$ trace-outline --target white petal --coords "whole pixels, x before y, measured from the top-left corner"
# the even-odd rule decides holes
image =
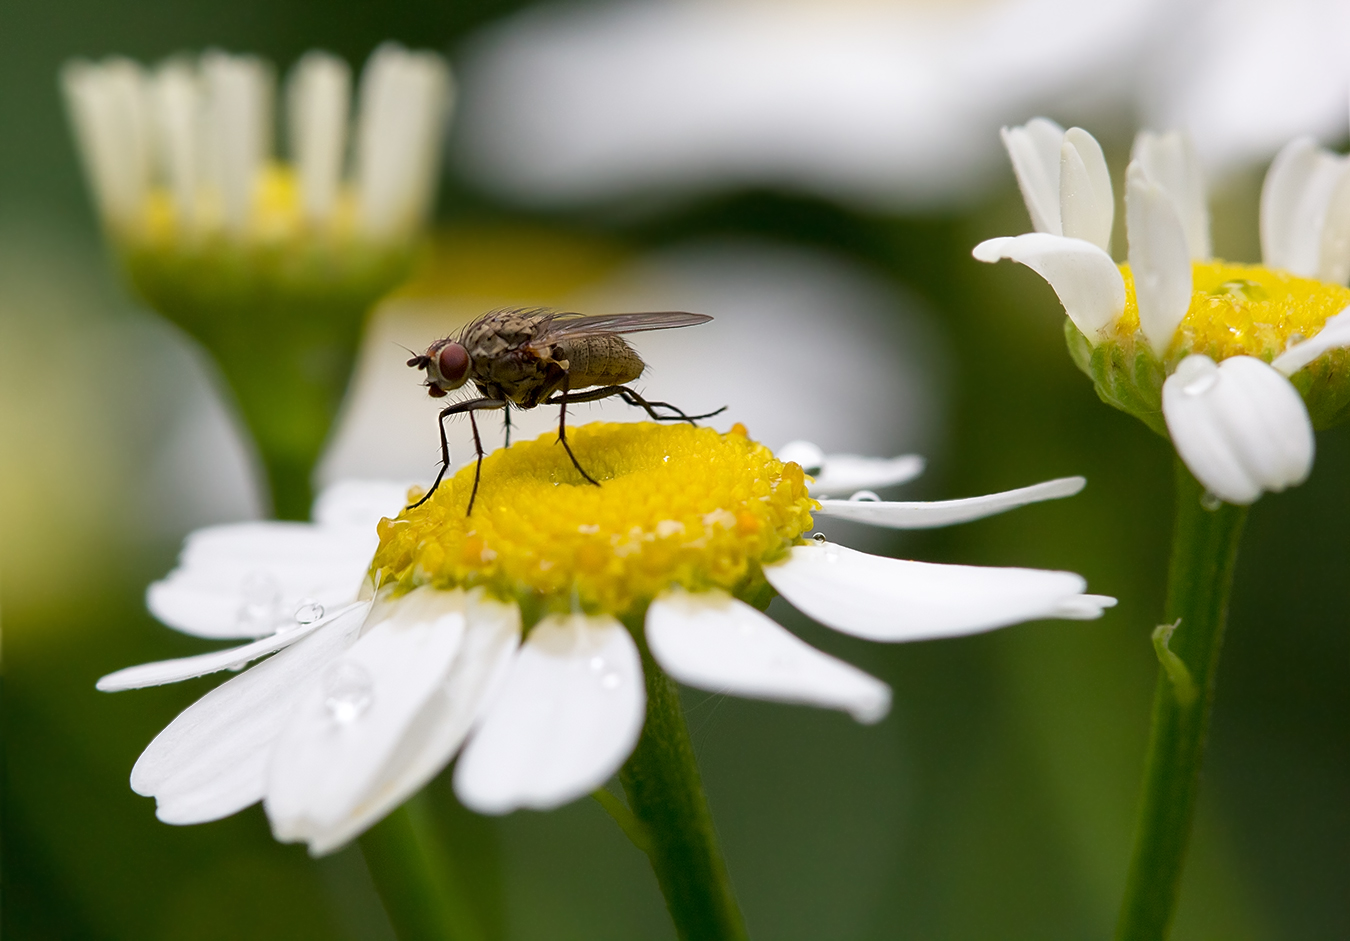
[[[157,68],[152,81],[152,93],[159,164],[167,180],[179,224],[191,228],[195,222],[203,158],[199,125],[202,107],[200,83],[195,68],[187,61],[175,57]]]
[[[821,499],[818,514],[897,529],[922,529],[939,527],[979,519],[1033,503],[1071,496],[1081,491],[1087,482],[1084,477],[1068,477],[994,494],[954,500],[925,502],[894,502],[852,499],[848,500]]]
[[[364,610],[368,603],[352,603],[331,612],[324,618],[283,631],[242,646],[229,648],[191,657],[149,663],[122,669],[97,680],[96,687],[99,691],[110,692],[167,684],[232,668],[239,668],[254,660],[294,644],[303,638],[358,609]]]
[[[654,599],[648,610],[645,629],[653,657],[677,681],[708,691],[776,701],[802,703],[845,710],[862,723],[877,723],[890,709],[891,691],[885,683],[806,644],[760,611],[718,590],[694,594],[677,589]]]
[[[1141,329],[1156,355],[1161,358],[1166,351],[1190,305],[1192,292],[1192,273],[1186,233],[1167,193],[1148,177],[1141,165],[1133,162],[1127,171],[1126,201],[1130,267],[1133,275]]]
[[[1279,491],[1302,482],[1310,471],[1315,447],[1309,416],[1297,391],[1281,373],[1253,357],[1232,357],[1217,366],[1205,356],[1193,355],[1184,359],[1164,384],[1162,398],[1164,416],[1177,452],[1197,479],[1221,499],[1234,504],[1251,504],[1265,491]]]
[[[1331,283],[1345,285],[1350,279],[1350,162],[1346,162],[1329,197],[1319,245],[1319,258],[1317,279]]]
[[[187,633],[213,638],[261,636],[293,622],[298,611],[314,602],[329,610],[356,599],[379,540],[374,527],[321,527],[303,523],[264,521],[208,527],[192,533],[186,541],[177,568],[147,589],[147,604],[152,614],[167,625]]]
[[[327,53],[312,51],[305,54],[294,67],[287,88],[288,118],[292,155],[299,177],[302,207],[307,219],[318,222],[327,221],[336,205],[346,144],[348,115],[351,93],[350,68],[344,60]]]
[[[603,784],[618,770],[638,740],[645,716],[645,687],[638,650],[624,627],[611,617],[547,616],[530,632],[503,685],[458,761],[454,777],[455,792],[468,807],[484,814],[503,814],[519,808],[549,809],[583,796]]]
[[[67,63],[61,70],[61,85],[79,146],[85,173],[105,222],[117,226],[135,225],[141,217],[150,178],[150,124],[144,71],[140,65],[125,58],[112,58],[97,64],[80,61]]]
[[[1060,210],[1060,161],[1064,131],[1057,123],[1044,118],[1034,118],[1024,126],[1002,129],[1001,136],[1007,150],[1034,228],[1038,232],[1056,235],[1062,234]]]
[[[321,669],[356,639],[366,613],[364,605],[294,645],[215,688],[183,712],[150,743],[133,768],[130,785],[138,794],[157,797],[159,819],[176,824],[197,823],[226,816],[263,798],[271,745]]]
[[[1106,162],[1100,146],[1092,135],[1076,126],[1065,133],[1061,151],[1060,188],[1059,194],[1063,236],[1084,239],[1109,252],[1114,210],[1114,197]]]
[[[1093,620],[1102,616],[1104,609],[1115,607],[1118,600],[1109,596],[1090,594],[1081,594],[1062,600],[1051,615],[1056,618],[1079,620]]]
[[[337,481],[328,486],[316,497],[312,512],[313,523],[323,526],[346,526],[373,532],[382,518],[395,518],[408,503],[408,492],[412,482],[377,480],[348,480]]]
[[[848,454],[826,454],[815,444],[805,441],[793,441],[779,449],[776,456],[780,461],[798,463],[814,480],[807,483],[813,493],[837,492],[881,488],[897,485],[913,479],[922,473],[926,463],[923,457],[916,455],[903,455],[891,458],[874,458]]]
[[[1137,135],[1132,152],[1132,161],[1139,164],[1152,182],[1165,191],[1185,230],[1190,259],[1205,260],[1212,254],[1205,186],[1199,160],[1188,136],[1177,131],[1162,134],[1145,131]]]
[[[1287,376],[1291,376],[1329,350],[1350,347],[1350,306],[1328,319],[1322,328],[1314,337],[1292,345],[1282,354],[1272,361],[1271,366]]]
[[[370,234],[378,236],[394,235],[420,223],[430,209],[439,168],[441,140],[453,93],[449,71],[443,59],[431,53],[412,52],[387,42],[374,50],[361,76],[354,154],[361,225]]]
[[[269,773],[264,805],[277,840],[310,839],[361,814],[363,802],[398,751],[410,727],[447,678],[465,631],[464,592],[422,587],[382,607],[387,618],[369,627],[351,648],[325,668],[278,739]]]
[[[446,679],[438,686],[404,736],[401,744],[352,813],[327,829],[313,831],[308,838],[311,855],[321,855],[339,848],[423,787],[450,761],[512,663],[520,638],[520,608],[515,604],[495,601],[483,595],[481,589],[468,592],[465,614],[467,626],[461,646]]]
[[[260,169],[270,153],[272,75],[268,65],[254,56],[231,55],[212,49],[201,56],[201,69],[206,95],[207,143],[210,178],[221,198],[225,226],[233,232],[242,232],[251,219],[255,189]]]
[[[765,579],[791,603],[821,623],[845,633],[874,640],[896,642],[965,635],[1035,619],[1064,616],[1063,612],[1081,603],[1084,580],[1075,573],[1017,568],[994,568],[927,563],[879,557],[829,544],[793,546],[786,561],[764,568]]]
[[[1311,137],[1303,137],[1290,142],[1276,156],[1264,181],[1261,199],[1260,221],[1263,262],[1267,267],[1283,269],[1305,277],[1316,277],[1321,263],[1323,230],[1332,196],[1344,171],[1345,160],[1320,148]]]
[[[1067,314],[1081,332],[1091,340],[1123,313],[1126,300],[1124,282],[1120,271],[1107,253],[1091,242],[1037,233],[1019,236],[990,239],[976,246],[972,255],[979,261],[992,262],[1007,258],[1030,267],[1044,278],[1056,292]]]

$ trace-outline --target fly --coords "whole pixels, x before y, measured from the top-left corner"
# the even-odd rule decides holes
[[[559,405],[559,441],[583,479],[599,487],[599,483],[580,465],[566,438],[566,409],[569,404],[592,402],[613,396],[642,409],[655,421],[685,421],[690,423],[719,414],[724,408],[701,415],[689,415],[669,403],[649,401],[626,385],[641,376],[646,364],[621,334],[700,325],[712,319],[709,315],[683,312],[641,312],[591,316],[539,308],[512,308],[490,311],[466,326],[458,336],[436,340],[424,353],[408,360],[406,365],[425,371],[428,394],[438,399],[472,381],[480,396],[444,407],[438,418],[442,455],[441,467],[430,490],[409,509],[425,503],[439,486],[449,466],[450,456],[444,421],[453,414],[469,414],[477,458],[474,484],[467,512],[471,514],[478,489],[484,453],[475,417],[477,411],[502,409],[505,415],[506,445],[510,445],[510,408],[532,409],[540,405]]]

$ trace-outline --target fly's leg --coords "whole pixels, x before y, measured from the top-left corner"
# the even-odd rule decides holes
[[[509,448],[511,444],[511,430],[510,405],[508,403],[503,406],[504,414],[504,447]]]
[[[693,424],[697,421],[715,416],[726,410],[726,406],[705,414],[689,415],[674,405],[664,402],[647,400],[629,387],[621,385],[612,385],[577,393],[570,393],[565,389],[560,393],[551,397],[544,404],[556,404],[592,402],[613,396],[618,396],[629,405],[642,408],[653,421],[684,421]],[[658,408],[666,409],[674,414],[660,414]]]
[[[470,410],[469,415],[476,453],[476,462],[474,482],[465,517],[470,516],[475,503],[481,477],[481,467],[484,454],[474,412]]]
[[[453,404],[442,410],[438,417],[442,460],[440,469],[431,488],[421,499],[406,508],[411,509],[418,507],[430,499],[442,482],[450,462],[450,455],[444,420],[453,415],[465,413],[469,414],[473,430],[478,462],[478,472],[480,472],[483,453],[473,413],[479,410],[502,408],[506,407],[506,401],[484,397]],[[478,473],[476,473],[473,493],[475,497],[478,485]],[[474,502],[472,496],[468,507],[470,513]]]
[[[600,486],[599,482],[592,478],[580,464],[573,452],[566,438],[565,428],[566,408],[568,400],[568,391],[566,379],[564,382],[562,391],[556,402],[560,406],[559,439],[566,451],[574,466],[582,476],[586,480],[593,485]],[[545,404],[555,404],[552,400]]]

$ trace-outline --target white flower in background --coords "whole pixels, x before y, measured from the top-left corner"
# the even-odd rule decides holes
[[[1327,144],[1343,140],[1346,133],[1347,90],[1350,86],[1350,7],[1340,0],[1203,0],[1169,5],[1160,12],[1139,78],[1140,112],[1147,126],[1188,128],[1201,162],[1213,178],[1222,178],[1232,171],[1264,164],[1294,135],[1312,134]]]
[[[328,490],[317,503],[314,524],[252,523],[206,529],[188,538],[178,569],[148,592],[151,610],[169,625],[201,637],[259,637],[245,646],[122,670],[98,681],[104,691],[156,685],[263,661],[219,686],[181,714],[148,747],[132,771],[132,788],[157,799],[160,819],[179,825],[217,819],[262,800],[278,839],[307,842],[315,855],[339,848],[421,788],[458,753],[453,785],[465,805],[484,813],[555,807],[601,787],[627,759],[643,727],[646,700],[641,647],[673,678],[708,691],[843,709],[862,722],[877,722],[889,710],[890,690],[880,681],[805,644],[760,611],[774,590],[812,618],[847,634],[888,642],[960,636],[1039,618],[1095,619],[1114,599],[1084,593],[1084,579],[1068,572],[932,564],[871,556],[806,535],[813,512],[897,528],[945,525],[1079,492],[1083,478],[1066,478],[996,495],[936,503],[888,503],[869,498],[812,501],[800,465],[782,462],[742,433],[649,424],[592,424],[571,430],[572,448],[604,483],[588,487],[549,434],[487,456],[474,514],[465,516],[473,468],[444,483],[428,503],[388,520],[407,500],[399,487],[345,483]],[[920,462],[830,458],[799,442],[794,449],[846,472],[847,483],[885,485],[918,473]]]
[[[1035,269],[1056,290],[1071,323],[1065,331],[1077,363],[1094,381],[1101,397],[1169,435],[1190,471],[1215,495],[1230,503],[1249,504],[1266,491],[1278,491],[1307,479],[1314,453],[1313,428],[1335,423],[1350,404],[1344,349],[1350,341],[1350,162],[1301,137],[1280,152],[1266,177],[1260,206],[1264,265],[1238,265],[1211,259],[1205,195],[1197,158],[1181,134],[1140,134],[1125,178],[1129,265],[1116,266],[1107,250],[1115,203],[1101,150],[1089,134],[1039,118],[1003,134],[1037,233],[989,240],[974,248],[975,258],[990,262],[1006,257]]]
[[[655,192],[695,193],[741,186],[778,186],[818,193],[870,209],[943,205],[969,200],[998,165],[992,130],[1029,112],[1050,108],[1097,115],[1125,102],[1144,44],[1154,40],[1155,1],[1139,0],[1092,4],[1045,0],[934,4],[906,2],[839,3],[681,0],[535,6],[483,32],[464,52],[464,113],[455,140],[466,171],[508,199],[569,205]]]
[[[378,240],[404,238],[421,228],[434,197],[443,128],[452,101],[452,84],[442,57],[385,43],[372,54],[361,77],[353,116],[350,68],[343,60],[317,50],[302,57],[287,78],[284,100],[289,165],[273,159],[274,77],[271,65],[254,56],[208,51],[197,58],[175,57],[150,70],[126,58],[69,62],[62,71],[62,85],[88,178],[105,225],[121,239],[191,238],[211,234],[271,241],[303,234],[336,233]]]

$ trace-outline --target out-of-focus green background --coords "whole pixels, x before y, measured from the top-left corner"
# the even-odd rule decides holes
[[[1080,472],[1091,482],[1080,497],[965,526],[897,540],[891,550],[922,559],[1071,568],[1122,602],[1099,623],[1044,622],[967,639],[887,647],[844,638],[780,611],[806,639],[878,674],[895,687],[895,709],[880,726],[862,727],[836,714],[691,693],[690,722],[733,878],[755,937],[767,939],[1079,939],[1108,937],[1123,882],[1155,666],[1148,638],[1161,604],[1170,508],[1170,451],[1138,423],[1101,405],[1066,356],[1055,296],[1029,271],[971,261],[975,241],[1028,227],[1012,178],[967,210],[908,217],[843,209],[825,200],[750,188],[633,213],[530,212],[501,205],[448,172],[439,217],[460,226],[533,226],[560,240],[601,238],[633,255],[713,237],[742,236],[839,255],[923,303],[923,318],[948,352],[944,443],[918,493],[957,497]],[[383,38],[451,52],[471,31],[516,8],[516,1],[305,4],[289,0],[125,2],[9,0],[0,13],[0,610],[3,627],[3,934],[6,939],[391,939],[360,854],[350,849],[319,862],[272,840],[258,808],[207,826],[169,828],[126,785],[134,757],[163,725],[216,679],[108,697],[93,690],[97,676],[130,663],[200,651],[202,644],[155,624],[141,604],[145,584],[167,571],[188,528],[249,512],[251,496],[218,467],[241,456],[197,453],[192,423],[225,421],[199,353],[127,295],[103,249],[59,101],[55,74],[66,58],[122,53],[147,61],[204,45],[259,52],[284,66],[314,46],[360,61]],[[1320,435],[1316,468],[1308,485],[1256,505],[1242,552],[1195,837],[1177,928],[1178,939],[1350,938],[1350,430]],[[649,865],[593,802],[490,820],[457,809],[442,778],[429,801],[495,938],[672,938]],[[1233,259],[1254,260],[1257,168],[1216,195],[1215,250]],[[825,393],[850,375],[815,375],[808,360],[781,364],[785,381],[811,381]],[[1118,181],[1132,132],[1126,121],[1102,135]]]

